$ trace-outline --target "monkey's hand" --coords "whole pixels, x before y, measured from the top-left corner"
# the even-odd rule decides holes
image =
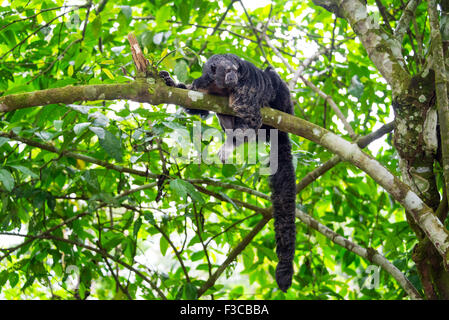
[[[170,77],[170,74],[166,71],[163,70],[159,72],[159,75],[164,81],[167,86],[175,87],[184,89],[188,89],[188,88],[185,84],[181,83],[176,84],[174,80]]]
[[[164,81],[167,86],[175,87],[183,89],[192,89],[191,85],[188,86],[182,83],[175,84],[177,83],[171,78],[169,73],[166,71],[164,71],[163,70],[159,72],[159,75]],[[194,109],[184,108],[185,111],[189,114],[195,115],[199,115],[203,118],[205,118],[209,115],[209,111],[205,110]]]

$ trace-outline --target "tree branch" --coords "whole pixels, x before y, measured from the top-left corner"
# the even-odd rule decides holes
[[[394,35],[397,40],[401,42],[410,25],[410,23],[415,14],[415,12],[417,8],[421,1],[422,0],[410,0],[404,10],[401,17],[400,18],[394,31]]]
[[[449,105],[447,88],[448,82],[446,75],[444,56],[437,8],[437,4],[435,0],[429,0],[428,3],[429,19],[431,30],[431,39],[432,41],[431,46],[433,55],[435,70],[435,84],[437,100],[438,119],[440,124],[442,159],[443,174],[444,176],[446,193],[449,193]]]

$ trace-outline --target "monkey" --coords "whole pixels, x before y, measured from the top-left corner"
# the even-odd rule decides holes
[[[266,129],[267,136],[273,127],[266,125],[262,123],[261,108],[267,106],[293,115],[293,105],[287,85],[271,66],[263,70],[233,54],[217,54],[210,57],[203,66],[202,75],[189,86],[181,83],[177,85],[166,71],[161,71],[160,75],[167,85],[204,92],[210,94],[228,97],[230,108],[235,112],[236,116],[217,114],[221,126],[224,131],[240,129],[244,132],[248,129]],[[287,133],[278,129],[278,163],[277,170],[269,175],[275,231],[276,251],[278,259],[275,277],[279,288],[285,293],[292,283],[293,269],[293,264],[296,236],[295,216],[296,182],[295,172],[292,160],[291,143]],[[228,140],[228,136],[218,154],[223,163],[238,144],[242,143],[243,139]],[[187,113],[199,115],[203,117],[208,115],[209,111],[185,108]]]

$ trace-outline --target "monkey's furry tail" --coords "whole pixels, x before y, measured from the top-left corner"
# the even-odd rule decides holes
[[[296,194],[295,173],[292,161],[291,144],[287,133],[278,130],[278,154],[277,159],[278,163],[277,170],[274,174],[270,176],[270,184],[272,192],[273,213],[275,230],[276,246],[276,251],[279,261],[276,270],[276,281],[280,289],[285,292],[291,286],[293,273],[293,261],[294,257],[296,233],[295,220],[295,204]]]

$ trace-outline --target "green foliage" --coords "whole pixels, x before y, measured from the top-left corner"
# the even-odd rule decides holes
[[[294,283],[286,295],[278,290],[273,277],[276,260],[273,222],[269,222],[226,269],[213,286],[204,288],[206,281],[263,217],[244,205],[269,208],[270,201],[242,191],[241,187],[269,194],[268,177],[259,174],[260,164],[239,163],[231,165],[180,160],[171,156],[175,146],[173,133],[183,130],[189,139],[178,147],[187,149],[190,156],[198,151],[193,138],[199,119],[166,105],[151,106],[123,101],[95,101],[81,105],[50,105],[0,114],[0,262],[0,297],[50,299],[161,299],[156,287],[169,299],[225,298],[240,299],[402,299],[406,293],[386,271],[380,271],[379,287],[372,289],[364,287],[369,262],[342,248],[298,221]],[[131,32],[136,35],[148,60],[188,83],[201,74],[202,63],[213,53],[234,53],[263,68],[270,62],[287,82],[292,76],[267,45],[263,45],[266,60],[239,4],[235,3],[222,24],[212,32],[231,1],[182,0],[110,1],[98,12],[100,0],[92,0],[92,7],[63,6],[66,2],[57,0],[35,1],[15,0],[0,8],[0,95],[74,85],[123,82],[136,75],[126,35]],[[391,120],[391,93],[346,22],[332,15],[308,1],[274,1],[270,5],[247,9],[255,26],[264,26],[270,14],[273,22],[266,32],[290,64],[298,66],[298,60],[311,55],[317,48],[334,43],[334,48],[307,68],[304,74],[335,100],[360,136]],[[362,246],[378,249],[419,287],[419,281],[410,257],[415,240],[399,205],[370,179],[352,166],[342,163],[305,188],[298,196],[298,206],[333,230]],[[341,132],[339,122],[327,104],[309,88],[299,83],[293,91],[296,115],[335,132]],[[332,157],[328,151],[304,139],[292,135],[297,181]],[[384,139],[381,149],[368,151],[396,175],[399,169],[390,139]],[[214,157],[222,142],[211,139],[199,144]],[[201,131],[220,127],[215,118],[202,123]],[[22,234],[19,239],[10,234]],[[391,7],[399,7],[398,0]]]

